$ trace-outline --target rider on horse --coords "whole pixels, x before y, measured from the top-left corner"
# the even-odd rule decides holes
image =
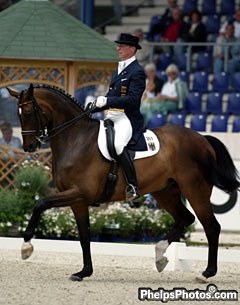
[[[126,179],[128,185],[126,189],[126,200],[131,201],[138,198],[139,194],[135,169],[132,161],[126,147],[131,139],[131,143],[136,143],[140,136],[144,130],[144,120],[140,110],[141,97],[145,89],[146,77],[143,69],[136,60],[135,53],[141,48],[138,37],[124,33],[122,33],[116,41],[118,54],[121,60],[118,64],[118,68],[114,73],[110,84],[108,93],[104,96],[99,96],[96,101],[96,111],[108,110],[107,113],[106,119],[110,119],[114,124],[115,134],[114,146],[118,156],[118,160],[124,170]]]

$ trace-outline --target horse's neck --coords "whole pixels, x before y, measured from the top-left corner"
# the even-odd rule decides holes
[[[36,96],[40,102],[40,106],[44,107],[44,110],[49,118],[50,124],[49,128],[53,129],[63,124],[68,121],[72,120],[74,118],[82,115],[81,124],[86,124],[90,120],[87,116],[83,115],[84,111],[81,107],[74,102],[72,98],[56,90],[45,88],[36,89]]]

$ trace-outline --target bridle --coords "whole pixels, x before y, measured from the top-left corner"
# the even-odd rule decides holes
[[[95,101],[94,101],[88,105],[87,109],[85,110],[79,115],[70,120],[67,121],[59,125],[48,130],[49,121],[44,111],[42,110],[33,94],[32,94],[29,101],[23,102],[18,104],[19,116],[21,122],[21,113],[20,109],[24,106],[28,104],[32,104],[33,106],[33,110],[36,121],[36,129],[28,130],[22,130],[21,134],[24,136],[28,135],[35,136],[35,138],[39,143],[40,144],[44,144],[49,141],[49,139],[54,137],[66,129],[71,126],[85,115],[89,115],[96,108],[95,103]]]

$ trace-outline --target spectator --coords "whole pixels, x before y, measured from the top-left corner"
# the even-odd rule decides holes
[[[13,130],[11,124],[8,122],[3,122],[0,127],[2,134],[2,138],[0,138],[0,144],[8,146],[15,148],[20,148],[22,147],[20,139],[14,136],[13,135]]]
[[[240,38],[240,8],[238,8],[235,13],[232,19],[231,17],[230,20],[226,20],[223,24],[220,29],[219,34],[224,34],[226,32],[226,28],[229,23],[233,23],[234,27],[234,37],[239,38]]]
[[[177,7],[178,7],[177,0],[168,0],[168,6],[162,16],[153,16],[148,35],[150,40],[154,40],[158,41],[160,36],[164,33],[167,27],[171,24],[172,20],[172,10]],[[158,39],[155,39],[157,35]],[[153,19],[155,20],[153,23]]]
[[[179,39],[185,40],[186,38],[186,34],[188,30],[188,25],[183,19],[182,11],[177,7],[172,10],[172,21],[166,29],[162,36],[160,38],[160,42],[175,42]],[[169,47],[162,47],[165,52],[170,52],[170,51]]]
[[[171,111],[175,111],[177,110],[184,109],[185,105],[185,101],[188,91],[186,83],[178,78],[179,70],[175,64],[171,64],[166,68],[166,73],[168,77],[168,81],[164,84],[161,91],[151,102],[147,110],[143,108],[142,111],[145,115],[145,119],[147,124],[152,113],[157,112],[161,112],[165,114]]]
[[[145,121],[147,122],[152,112],[152,108],[154,108],[154,103],[159,103],[156,100],[157,95],[160,93],[164,83],[164,81],[157,76],[156,73],[156,68],[155,64],[151,63],[150,63],[146,65],[144,69],[146,74],[146,88],[144,92],[142,97],[141,110],[145,117]]]
[[[206,28],[202,21],[202,17],[201,13],[197,10],[193,10],[190,14],[190,25],[189,29],[187,33],[186,40],[188,42],[206,42],[207,35]],[[206,48],[202,46],[196,46],[191,49],[193,50],[191,51],[196,52],[202,51]]]
[[[137,52],[136,54],[136,58],[138,61],[140,65],[144,66],[149,62],[150,54],[150,48],[147,41],[144,37],[144,35],[143,30],[139,28],[134,31],[134,35],[138,37],[139,39],[139,44],[140,44],[142,48],[141,52]]]
[[[232,46],[228,47],[222,44],[227,43],[233,43],[238,41],[238,40],[234,35],[234,25],[233,23],[229,23],[226,27],[225,32],[220,33],[216,40],[216,43],[213,49],[213,55],[214,61],[213,68],[213,72],[216,73],[222,72],[224,67],[224,58],[227,47],[227,53],[230,65],[231,62],[235,57],[239,56],[239,46]]]

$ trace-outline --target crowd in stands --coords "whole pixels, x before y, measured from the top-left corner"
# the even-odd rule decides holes
[[[211,124],[211,131],[229,131],[229,122],[231,122],[231,131],[240,132],[240,8],[236,0],[184,0],[182,6],[178,5],[178,0],[168,0],[168,6],[163,14],[152,16],[149,25],[149,32],[143,33],[140,28],[134,34],[140,38],[144,52],[138,60],[144,66],[147,78],[146,88],[142,100],[142,110],[148,127],[160,126],[167,122],[185,125],[187,116],[189,119],[189,127],[199,131],[207,131],[207,122]],[[149,63],[147,59],[151,51],[147,41],[158,43],[154,50],[155,54],[153,59],[153,63]],[[182,43],[204,43],[191,46],[191,53],[188,53],[188,45]],[[191,56],[191,68],[187,70],[187,56]],[[211,46],[205,43],[212,42]],[[167,42],[172,44],[161,44]]]

